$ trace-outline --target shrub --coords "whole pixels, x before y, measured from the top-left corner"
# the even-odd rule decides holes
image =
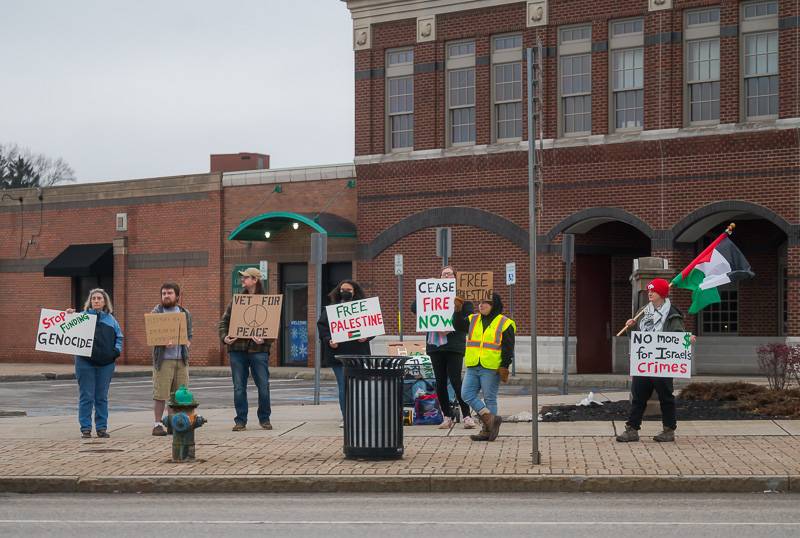
[[[777,390],[782,390],[786,387],[788,382],[796,375],[797,359],[800,355],[800,350],[795,346],[790,346],[786,344],[773,344],[761,345],[757,350],[758,360],[759,366],[762,372],[766,377],[770,388]]]

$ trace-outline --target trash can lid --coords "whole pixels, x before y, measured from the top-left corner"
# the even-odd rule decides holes
[[[342,362],[347,367],[354,368],[390,370],[397,369],[402,369],[409,356],[366,355],[336,355],[336,358]]]

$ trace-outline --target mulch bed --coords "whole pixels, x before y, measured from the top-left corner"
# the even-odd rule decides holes
[[[680,420],[729,420],[778,419],[800,419],[800,388],[780,391],[774,391],[764,386],[738,382],[721,384],[709,383],[693,383],[684,388],[676,398],[677,415]],[[602,405],[579,406],[575,405],[543,406],[541,413],[543,422],[580,421],[627,420],[631,405],[627,399],[623,401],[606,402]],[[660,414],[645,416],[646,420],[660,420]]]

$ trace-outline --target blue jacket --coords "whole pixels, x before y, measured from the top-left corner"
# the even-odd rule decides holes
[[[98,316],[97,322],[107,325],[113,328],[115,333],[115,340],[114,347],[121,355],[123,347],[123,339],[124,337],[118,322],[112,315],[104,311],[97,311],[93,309],[89,309],[84,312],[91,314]]]
[[[97,315],[97,324],[95,330],[95,340],[92,351],[92,357],[81,357],[89,360],[96,366],[103,366],[112,363],[122,353],[123,343],[123,335],[119,324],[115,318],[110,314],[104,311],[99,311],[92,309],[88,309],[82,313]]]

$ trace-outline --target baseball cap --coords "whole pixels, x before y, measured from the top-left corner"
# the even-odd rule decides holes
[[[243,276],[249,276],[258,280],[262,280],[262,274],[259,269],[254,267],[251,267],[239,272],[239,274]]]

